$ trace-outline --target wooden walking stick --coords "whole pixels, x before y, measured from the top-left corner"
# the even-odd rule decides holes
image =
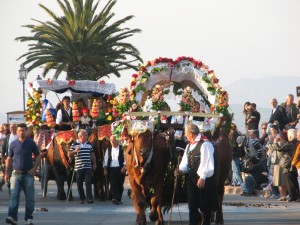
[[[67,196],[67,200],[66,203],[68,203],[70,195],[71,189],[72,189],[72,185],[74,180],[75,168],[73,168],[73,172],[70,186],[68,190]]]
[[[177,184],[178,176],[175,176],[174,183],[174,188],[172,197],[170,213],[168,224],[169,225],[171,225],[172,209],[173,209],[175,195]],[[181,160],[181,156],[179,154],[178,158],[178,162],[176,168],[177,170],[179,167],[179,165]]]

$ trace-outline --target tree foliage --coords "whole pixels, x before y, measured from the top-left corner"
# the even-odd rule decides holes
[[[57,0],[58,3],[63,13],[63,16],[58,16],[52,11],[43,5],[39,4],[50,16],[53,21],[44,22],[34,19],[37,25],[24,25],[24,27],[29,28],[33,34],[32,36],[23,36],[15,38],[18,41],[25,42],[29,42],[29,51],[17,59],[25,58],[24,65],[28,65],[28,71],[42,66],[44,70],[42,74],[44,78],[50,70],[54,69],[55,73],[52,79],[57,79],[63,71],[67,73],[67,79],[77,79],[98,80],[99,78],[113,74],[120,78],[120,71],[127,69],[136,69],[135,62],[142,61],[139,55],[139,51],[131,44],[124,41],[127,38],[142,31],[139,29],[121,28],[122,25],[134,17],[131,15],[112,23],[111,21],[114,15],[111,11],[117,0],[109,0],[99,13],[96,12],[100,1],[94,3],[94,0],[73,0],[69,2],[68,0]]]

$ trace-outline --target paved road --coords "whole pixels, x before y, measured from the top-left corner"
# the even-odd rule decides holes
[[[46,198],[41,198],[40,185],[36,180],[36,208],[47,208],[48,212],[35,211],[34,216],[34,221],[35,225],[117,225],[125,225],[135,224],[135,213],[130,199],[126,196],[127,190],[124,191],[123,204],[118,206],[114,205],[110,202],[96,202],[93,204],[88,204],[80,205],[76,188],[76,185],[73,185],[73,189],[75,201],[67,203],[63,201],[57,201],[55,197],[56,195],[56,188],[54,182],[51,180],[48,186],[49,192]],[[226,225],[238,225],[242,224],[249,225],[254,224],[259,225],[300,224],[300,203],[292,203],[280,202],[260,197],[244,197],[237,195],[226,195],[224,202],[224,216]],[[188,211],[186,203],[173,208],[172,220],[171,224],[188,225]],[[6,186],[0,194],[0,224],[5,224],[5,217],[7,216],[8,194]],[[22,193],[19,211],[19,224],[24,224],[24,197]],[[167,225],[169,221],[169,214],[165,214],[165,221]],[[154,224],[151,221],[147,224]],[[255,204],[264,204],[259,206]]]

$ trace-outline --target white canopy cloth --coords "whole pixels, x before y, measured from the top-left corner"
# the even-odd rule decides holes
[[[37,80],[33,82],[32,87],[36,89],[41,88],[44,92],[50,91],[54,91],[58,93],[62,93],[68,90],[78,93],[94,93],[112,95],[115,91],[115,84],[109,83],[101,83],[97,81],[83,80],[78,80],[71,82],[67,80]]]

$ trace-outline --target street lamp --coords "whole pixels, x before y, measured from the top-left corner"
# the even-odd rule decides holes
[[[43,79],[39,76],[41,75],[37,75],[36,81],[37,80],[41,80]]]
[[[21,64],[19,71],[19,78],[22,82],[23,86],[23,111],[25,111],[25,81],[27,77],[27,69],[25,68],[23,64]]]

